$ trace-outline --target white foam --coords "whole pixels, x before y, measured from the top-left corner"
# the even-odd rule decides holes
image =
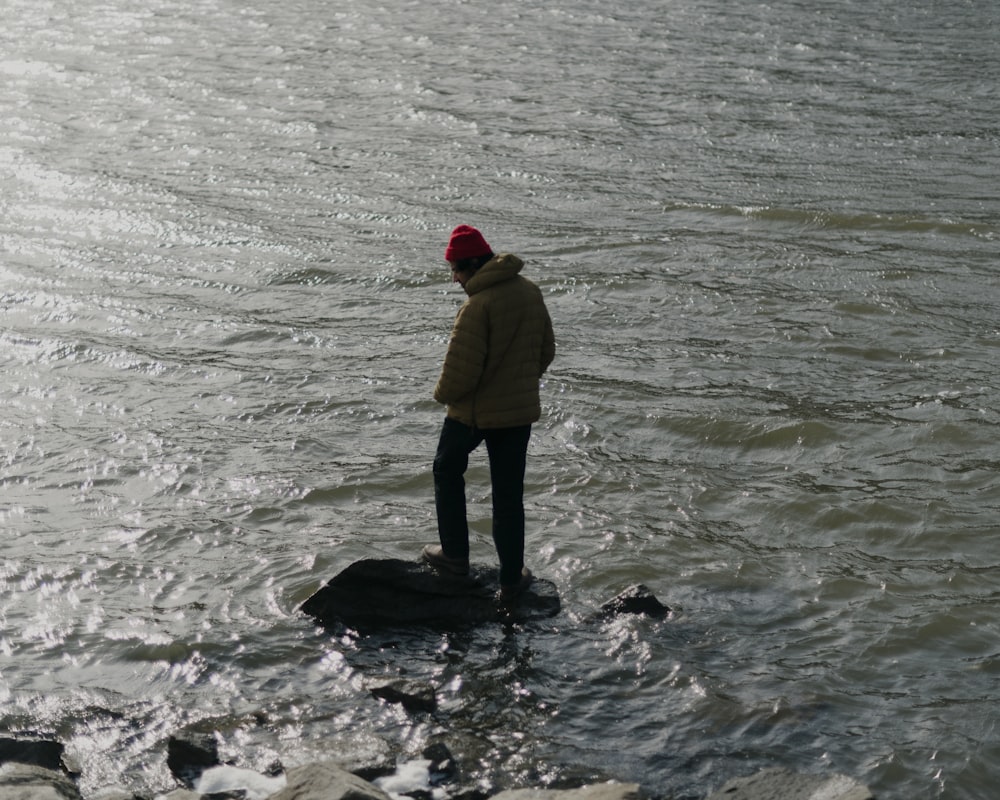
[[[439,788],[432,788],[430,784],[430,760],[415,760],[398,764],[395,772],[391,775],[376,779],[373,783],[396,800],[410,800],[404,797],[404,793],[419,790],[429,791],[436,800],[441,800],[447,796],[445,792]]]
[[[241,790],[245,790],[247,800],[262,800],[286,787],[286,778],[283,774],[275,777],[269,777],[247,769],[223,765],[205,770],[196,782],[194,788],[196,792],[203,795]]]

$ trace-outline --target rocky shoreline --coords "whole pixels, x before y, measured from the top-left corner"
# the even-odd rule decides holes
[[[214,735],[206,734],[172,736],[168,745],[168,765],[178,784],[177,788],[156,796],[156,800],[253,800],[266,797],[270,800],[398,800],[402,797],[414,800],[564,800],[657,800],[635,783],[607,782],[566,789],[528,788],[506,790],[492,796],[462,785],[451,754],[440,744],[426,750],[429,787],[397,794],[379,786],[380,778],[368,779],[328,762],[308,764],[245,782],[247,786],[198,790],[205,776],[224,766],[218,763]],[[0,740],[0,800],[149,800],[112,787],[86,798],[80,793],[74,773],[63,763],[63,745],[55,741],[11,738]],[[847,800],[874,800],[874,795],[863,785],[844,775],[809,775],[792,773],[782,769],[770,769],[748,777],[731,780],[705,800]]]
[[[180,731],[167,739],[167,766],[178,785],[154,800],[500,800],[673,800],[668,796],[641,789],[638,783],[599,782],[567,787],[527,787],[491,793],[464,781],[458,760],[440,740],[426,747],[419,762],[361,767],[350,771],[329,760],[286,769],[278,763],[265,776],[219,760],[217,731],[202,728]],[[494,571],[475,567],[467,578],[455,579],[436,575],[421,564],[390,559],[355,562],[305,602],[301,610],[324,627],[361,630],[395,626],[509,624],[548,618],[559,613],[560,601],[553,583],[538,579],[513,608],[497,607]],[[0,738],[0,800],[151,800],[112,786],[85,797],[77,784],[81,772],[66,761],[63,743],[28,735]],[[865,786],[844,775],[803,775],[777,768],[732,780],[705,800],[872,800],[873,795]],[[410,713],[433,712],[437,705],[435,688],[417,681],[396,680],[369,685],[370,695],[384,702],[399,704]],[[637,584],[600,607],[595,619],[634,614],[669,620],[673,613],[644,586]],[[414,780],[413,765],[419,770],[419,779]]]

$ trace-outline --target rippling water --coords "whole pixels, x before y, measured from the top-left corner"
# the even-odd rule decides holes
[[[164,739],[185,724],[202,721],[220,731],[223,755],[253,769],[333,757],[351,765],[411,756],[443,734],[471,780],[485,787],[559,785],[605,777],[639,782],[655,796],[702,797],[726,779],[768,766],[849,773],[884,798],[989,796],[998,774],[1000,529],[998,364],[998,6],[986,0],[867,5],[845,0],[764,3],[682,2],[421,3],[7,0],[0,40],[0,338],[4,367],[0,461],[0,720],[7,731],[57,736],[81,764],[83,789],[169,790]],[[528,480],[529,563],[560,587],[566,612],[545,627],[353,640],[316,630],[296,607],[327,579],[358,557],[412,557],[435,536],[429,467],[442,412],[430,397],[459,297],[440,255],[455,223],[477,224],[496,248],[522,254],[551,306],[559,347],[533,438]],[[368,697],[367,682],[404,673],[441,687],[437,717],[413,719]],[[638,581],[679,612],[672,621],[591,622],[593,608]],[[473,465],[474,558],[492,561],[485,463]]]

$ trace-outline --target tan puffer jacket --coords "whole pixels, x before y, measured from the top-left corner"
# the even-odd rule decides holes
[[[540,418],[539,380],[555,356],[555,346],[552,324],[540,290],[535,284],[519,275],[524,262],[512,254],[497,255],[464,284],[469,297],[458,311],[440,377],[434,391],[434,400],[447,405],[447,415],[467,425],[484,429],[511,427],[533,423]]]

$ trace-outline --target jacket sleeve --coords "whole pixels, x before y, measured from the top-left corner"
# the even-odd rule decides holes
[[[442,369],[434,391],[434,398],[438,403],[451,404],[459,401],[474,391],[481,379],[487,355],[489,338],[487,317],[484,310],[466,302],[459,311],[455,321]]]
[[[553,328],[551,318],[546,309],[543,312],[545,316],[544,321],[543,338],[541,354],[540,374],[544,374],[554,359],[555,355],[555,344]]]

